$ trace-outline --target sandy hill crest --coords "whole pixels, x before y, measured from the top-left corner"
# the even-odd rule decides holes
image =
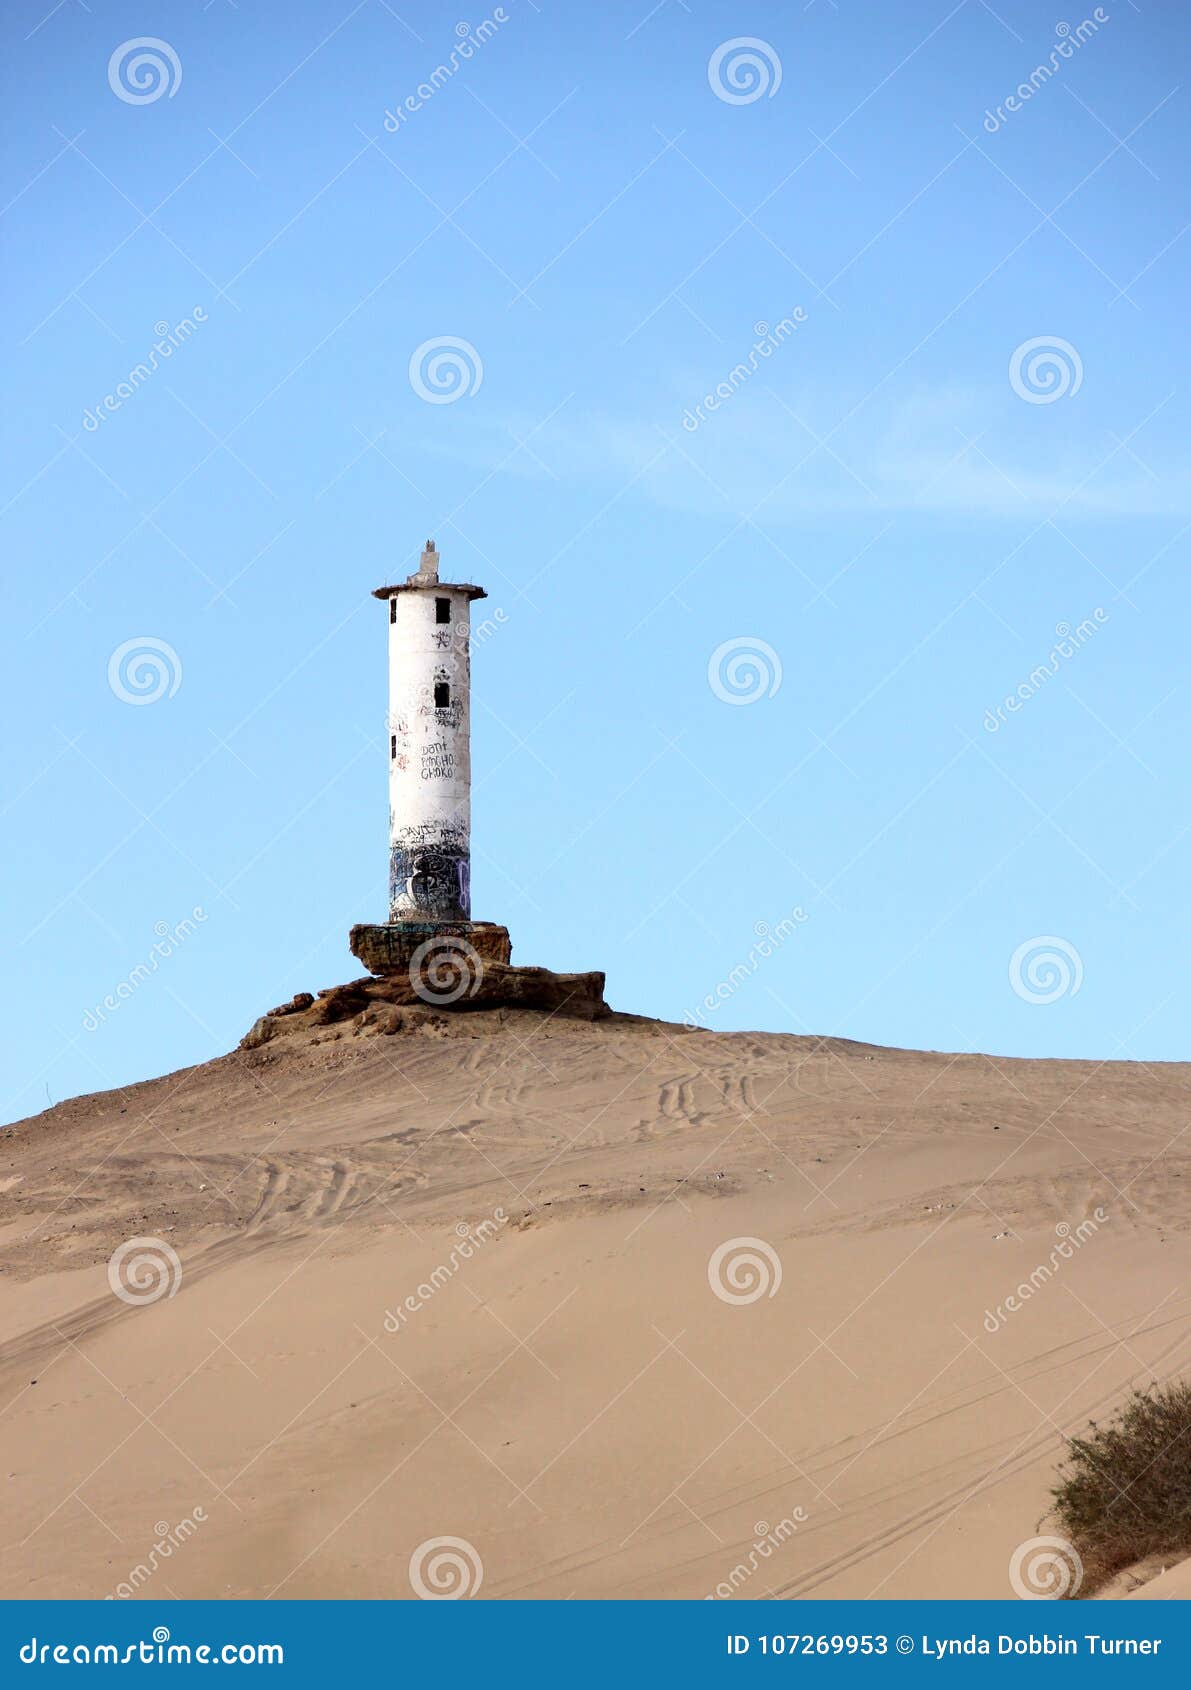
[[[524,1008],[445,1010],[394,1002],[365,981],[287,1007],[228,1056],[153,1081],[60,1104],[0,1136],[0,1339],[15,1550],[0,1563],[3,1595],[103,1595],[144,1558],[154,1525],[204,1511],[204,1523],[161,1576],[178,1595],[410,1595],[409,1556],[435,1535],[463,1536],[483,1558],[485,1595],[705,1595],[727,1580],[739,1595],[1002,1595],[1013,1549],[1039,1529],[1062,1432],[1185,1363],[1191,1303],[1191,1163],[1186,1136],[1187,1065],[1025,1061],[893,1050],[793,1035],[707,1032],[612,1012],[591,1020]],[[108,1284],[112,1255],[132,1237],[166,1242],[180,1264],[173,1294],[130,1306]],[[761,1287],[734,1276],[731,1247],[761,1243]],[[760,1529],[785,1521],[778,1548],[762,1553]],[[1039,1277],[1063,1238],[1079,1242]]]

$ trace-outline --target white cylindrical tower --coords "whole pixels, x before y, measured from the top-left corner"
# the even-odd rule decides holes
[[[418,571],[401,584],[376,589],[374,595],[389,603],[389,704],[388,737],[390,820],[389,921],[394,924],[470,921],[470,601],[487,596],[479,586],[438,581],[439,558],[433,541],[428,541]]]

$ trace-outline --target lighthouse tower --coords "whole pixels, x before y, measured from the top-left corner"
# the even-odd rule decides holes
[[[380,998],[369,1001],[360,981],[345,989],[352,1013],[370,1011],[379,1003],[464,1009],[514,1006],[591,1019],[605,1013],[603,973],[556,974],[544,968],[512,966],[510,933],[502,924],[472,920],[470,888],[470,602],[488,596],[480,586],[439,580],[439,556],[431,539],[422,552],[418,569],[403,582],[374,589],[374,596],[389,603],[389,710],[384,744],[389,772],[389,906],[387,923],[356,923],[349,932],[349,949],[382,984]],[[380,1030],[397,1031],[405,1024],[399,1016]],[[364,1018],[360,1027],[379,1025]]]
[[[433,540],[428,540],[417,571],[400,584],[376,589],[373,596],[388,601],[389,613],[389,922],[393,924],[470,923],[470,602],[487,596],[480,586],[439,581],[439,557]]]

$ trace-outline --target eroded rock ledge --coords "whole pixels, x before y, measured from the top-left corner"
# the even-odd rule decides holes
[[[473,954],[446,951],[429,956],[429,965],[362,978],[312,994],[305,991],[261,1016],[241,1041],[240,1049],[252,1050],[278,1039],[352,1021],[355,1033],[395,1034],[441,1024],[460,1011],[513,1008],[590,1021],[611,1013],[603,998],[605,975],[599,971],[564,975],[544,968],[520,967],[487,958],[476,967]]]
[[[510,932],[498,923],[468,921],[455,923],[356,924],[349,932],[349,948],[373,975],[383,981],[393,1003],[457,1010],[515,1007],[591,1019],[608,1012],[603,996],[605,977],[603,973],[560,974],[544,968],[512,965]]]

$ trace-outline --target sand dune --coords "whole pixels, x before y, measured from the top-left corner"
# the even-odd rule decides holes
[[[1191,1303],[1191,1159],[1184,1134],[1191,1066],[1018,1061],[926,1054],[780,1035],[702,1033],[622,1015],[588,1024],[534,1012],[410,1015],[393,1035],[364,1023],[312,1029],[149,1083],[60,1105],[0,1135],[0,1342],[7,1507],[0,1596],[94,1598],[128,1585],[149,1596],[409,1597],[414,1552],[441,1536],[466,1540],[465,1573],[486,1597],[834,1597],[1005,1596],[1012,1551],[1040,1530],[1063,1433],[1187,1362]],[[125,1240],[164,1239],[181,1265],[174,1293],[136,1306],[112,1292],[107,1263]],[[757,1256],[761,1295],[748,1302],[749,1278],[732,1279],[740,1253]],[[1016,1312],[1005,1300],[1035,1275]]]
[[[1160,1572],[1137,1589],[1128,1592],[1128,1599],[1156,1599],[1191,1600],[1191,1560],[1185,1560]]]

